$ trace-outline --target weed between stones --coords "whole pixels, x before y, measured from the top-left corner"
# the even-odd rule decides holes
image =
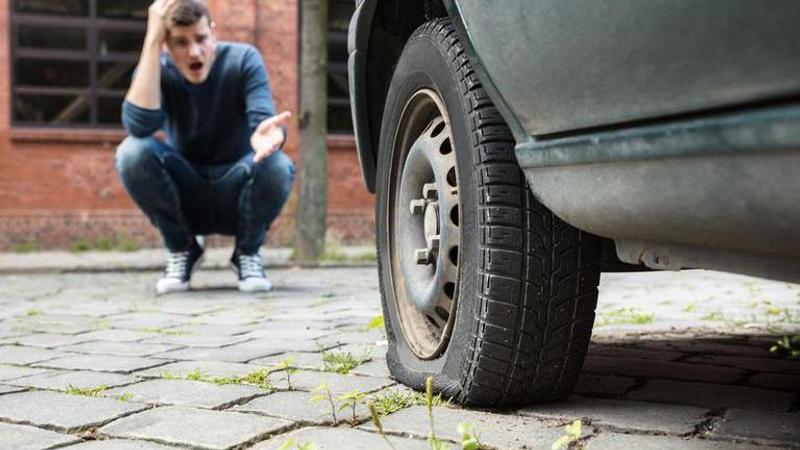
[[[96,397],[109,388],[105,385],[102,385],[94,387],[86,388],[81,388],[70,384],[67,388],[59,389],[59,391],[69,395],[76,395],[94,397]]]
[[[370,360],[367,351],[359,358],[348,352],[325,351],[327,352],[322,352],[323,362],[323,371],[346,375],[354,368]]]
[[[651,313],[646,313],[639,311],[631,307],[626,308],[621,308],[602,314],[598,314],[597,320],[595,322],[595,326],[619,325],[624,324],[648,324],[653,322],[655,316]]]
[[[198,369],[193,370],[195,371],[190,372],[183,376],[166,372],[161,373],[161,378],[169,380],[187,380],[205,382],[221,385],[233,384],[242,385],[252,385],[268,391],[275,391],[276,389],[268,379],[272,371],[268,369],[262,369],[250,372],[243,376],[225,377],[211,377]]]

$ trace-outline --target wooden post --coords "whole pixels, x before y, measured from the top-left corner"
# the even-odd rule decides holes
[[[300,184],[297,211],[297,227],[295,237],[296,256],[300,260],[317,260],[324,254],[327,211],[327,64],[328,0],[300,0],[300,25],[301,41],[300,56],[299,117],[300,141]]]

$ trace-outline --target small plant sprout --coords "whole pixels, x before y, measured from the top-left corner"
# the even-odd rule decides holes
[[[129,392],[124,393],[113,396],[113,398],[121,402],[125,402],[129,401],[133,398],[133,394]]]
[[[278,450],[319,450],[317,444],[311,441],[303,442],[299,442],[292,439],[287,439],[279,448]]]
[[[61,392],[71,395],[77,395],[93,397],[97,397],[108,388],[105,384],[100,386],[85,388],[77,387],[70,384],[67,388],[61,389]]]
[[[784,336],[777,340],[775,344],[770,347],[770,352],[778,354],[793,359],[800,358],[800,335],[793,336]]]
[[[380,415],[378,412],[374,402],[369,400],[368,405],[372,421],[381,437],[386,441],[388,445],[392,450],[396,450],[391,442],[384,432],[381,420],[380,419]]]
[[[361,402],[367,395],[358,390],[354,390],[338,396],[336,399],[343,404],[339,407],[339,411],[349,408],[351,409],[352,413],[351,425],[354,426],[357,424],[358,420],[356,412],[356,408],[359,402]]]
[[[373,397],[376,409],[380,415],[388,415],[408,407],[426,405],[427,403],[425,394],[413,391],[407,392],[401,392],[395,389],[391,389],[384,392],[379,393]],[[449,401],[441,399],[441,394],[433,395],[433,406],[445,406],[449,405]]]
[[[574,446],[579,440],[582,434],[582,421],[579,419],[564,427],[565,435],[561,437],[552,444],[551,449],[556,450],[567,449]]]
[[[367,351],[360,357],[355,357],[351,352],[331,351],[322,353],[323,361],[323,370],[327,372],[331,372],[344,375],[348,374],[351,370],[369,360],[368,351]]]
[[[322,383],[313,390],[309,399],[309,402],[315,403],[321,401],[328,401],[331,408],[331,412],[333,420],[333,425],[335,426],[339,423],[336,414],[336,406],[334,401],[333,396],[328,385],[324,383]]]
[[[426,380],[426,401],[428,412],[430,427],[429,440],[432,450],[444,450],[447,448],[442,441],[437,438],[435,434],[433,411],[433,378],[429,376]]]
[[[284,371],[286,377],[287,385],[287,389],[291,391],[294,389],[291,383],[291,375],[299,371],[298,370],[295,365],[295,359],[293,355],[287,358],[282,360],[278,363],[278,370]]]
[[[367,330],[381,329],[384,328],[385,320],[383,315],[379,315],[374,317],[368,322],[367,326]]]
[[[470,423],[459,423],[457,430],[461,437],[461,444],[462,450],[480,450],[482,447],[478,437],[474,430],[475,429],[474,424]]]

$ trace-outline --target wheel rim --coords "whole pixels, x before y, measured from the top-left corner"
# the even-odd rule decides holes
[[[439,95],[430,89],[421,89],[411,96],[404,109],[395,136],[393,155],[397,155],[391,175],[392,184],[389,228],[392,281],[396,308],[404,335],[411,350],[419,359],[431,359],[437,357],[446,349],[455,319],[458,300],[459,271],[458,258],[461,235],[460,231],[459,180],[449,118]]]

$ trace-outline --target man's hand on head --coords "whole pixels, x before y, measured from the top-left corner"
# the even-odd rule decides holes
[[[155,0],[150,6],[148,10],[147,40],[153,44],[160,45],[165,41],[167,34],[167,23],[169,19],[169,15],[176,6],[179,0]]]
[[[266,158],[280,148],[285,138],[283,127],[292,115],[289,111],[285,111],[277,115],[269,118],[260,123],[250,138],[251,145],[255,152],[254,161],[257,162]]]

